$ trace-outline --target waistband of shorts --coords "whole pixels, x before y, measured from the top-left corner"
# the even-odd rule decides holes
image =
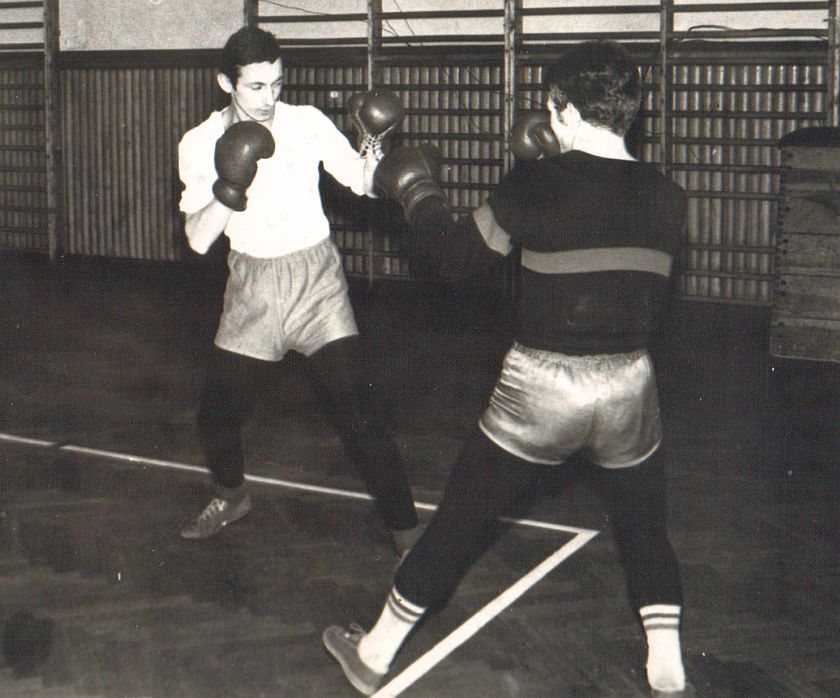
[[[514,342],[512,350],[540,361],[560,363],[567,365],[572,364],[608,364],[615,365],[632,363],[648,355],[647,349],[638,349],[628,352],[601,354],[574,355],[529,347],[518,342]]]
[[[275,257],[256,257],[234,249],[230,249],[228,255],[228,259],[239,259],[253,265],[269,265],[279,262],[287,262],[321,253],[324,250],[330,250],[335,247],[334,242],[328,237],[312,245]]]

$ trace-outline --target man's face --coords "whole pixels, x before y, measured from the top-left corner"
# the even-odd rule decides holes
[[[219,83],[222,89],[229,94],[238,119],[242,121],[250,120],[263,123],[270,122],[273,118],[276,104],[282,90],[282,65],[280,59],[272,63],[265,62],[248,64],[240,67],[239,77],[234,86],[225,75],[219,74]]]

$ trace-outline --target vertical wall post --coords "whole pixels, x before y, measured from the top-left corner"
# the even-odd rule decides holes
[[[382,42],[382,22],[381,18],[382,8],[382,0],[368,0],[367,7],[368,14],[367,31],[367,86],[369,90],[373,90],[379,80],[379,59]],[[368,286],[373,287],[376,275],[375,264],[376,260],[375,249],[375,240],[372,226],[368,224],[366,235],[367,256],[368,260],[367,267]]]
[[[258,21],[257,0],[244,0],[243,19],[245,26],[258,26]]]
[[[513,163],[513,158],[510,146],[510,138],[511,128],[516,116],[517,72],[517,47],[520,18],[518,10],[522,0],[505,0],[504,5],[504,71],[502,128],[501,143],[505,169],[509,169]]]
[[[519,39],[522,31],[520,10],[523,0],[504,0],[504,73],[502,127],[500,141],[505,172],[514,165],[514,158],[511,148],[510,136],[513,124],[516,118],[518,82],[518,57]],[[505,276],[505,296],[511,299],[517,294],[518,279],[519,254],[517,250],[511,257]]]
[[[659,101],[660,119],[660,168],[663,173],[670,176],[672,160],[671,148],[672,144],[670,105],[671,94],[670,63],[670,39],[674,29],[673,22],[673,0],[661,0],[660,11],[660,36],[659,59],[661,73],[660,78],[660,97]]]
[[[380,16],[382,12],[382,0],[368,0],[367,53],[367,83],[369,91],[374,89],[378,79],[378,63],[381,50],[382,40],[382,21]]]
[[[60,222],[61,201],[60,196],[60,145],[58,122],[59,105],[58,100],[58,75],[55,65],[55,59],[58,48],[58,0],[45,0],[43,7],[44,31],[44,111],[46,170],[46,178],[48,245],[49,258],[54,261],[63,249],[64,245]]]
[[[840,69],[840,38],[838,34],[840,30],[840,0],[834,0],[830,3],[828,23],[828,43],[827,82],[828,93],[827,108],[827,121],[830,126],[840,127],[840,77],[838,73]]]

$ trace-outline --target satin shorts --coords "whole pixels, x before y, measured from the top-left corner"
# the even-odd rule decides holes
[[[228,255],[229,274],[224,297],[224,305],[214,343],[222,349],[263,360],[278,361],[291,349],[308,356],[330,342],[358,333],[339,252],[331,240],[327,239],[315,245],[277,258],[258,258],[233,250]]]
[[[574,356],[529,348],[516,343],[506,355],[501,373],[479,425],[488,438],[507,451],[527,461],[544,464],[559,464],[580,450],[595,463],[606,468],[619,468],[637,465],[649,457],[659,446],[662,434],[657,391],[652,363],[647,350],[618,354]]]

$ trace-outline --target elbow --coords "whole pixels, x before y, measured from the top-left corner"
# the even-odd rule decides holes
[[[196,237],[190,236],[189,232],[187,232],[187,238],[190,249],[198,254],[203,255],[207,253],[210,246],[207,242],[196,239]]]
[[[196,227],[189,218],[185,221],[184,230],[190,249],[198,254],[202,255],[206,254],[211,244],[207,241],[202,239],[197,233]]]
[[[205,245],[199,245],[193,242],[194,241],[189,241],[189,245],[192,251],[200,255],[204,255],[209,251],[209,246]]]
[[[203,255],[207,253],[209,249],[210,245],[206,243],[198,241],[188,236],[188,242],[189,246],[192,250],[198,254]]]

